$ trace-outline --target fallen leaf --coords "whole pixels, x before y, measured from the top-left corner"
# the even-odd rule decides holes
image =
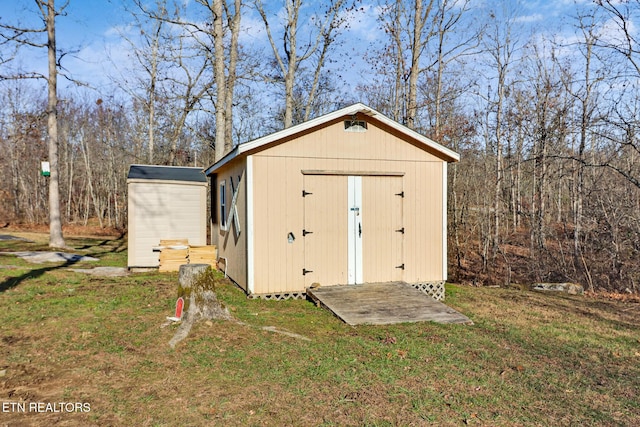
[[[384,344],[395,344],[397,341],[395,337],[391,336],[387,336],[383,341]]]

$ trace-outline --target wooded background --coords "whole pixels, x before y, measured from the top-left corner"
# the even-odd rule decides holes
[[[639,160],[640,76],[640,0],[577,2],[572,14],[560,18],[558,30],[528,31],[517,2],[482,2],[470,0],[413,0],[380,2],[325,0],[314,2],[312,12],[302,0],[263,3],[259,0],[196,0],[187,4],[158,0],[151,5],[135,0],[126,2],[131,24],[121,35],[130,60],[125,63],[105,57],[105,73],[113,84],[97,89],[88,82],[74,81],[73,71],[64,68],[65,49],[58,49],[57,69],[70,83],[60,90],[57,104],[61,222],[125,229],[127,223],[126,176],[130,163],[208,166],[238,144],[359,101],[460,153],[462,160],[449,168],[449,240],[450,280],[484,285],[566,280],[583,284],[587,289],[638,293],[640,277],[640,166]],[[49,221],[48,181],[40,175],[40,162],[48,159],[46,76],[39,74],[24,57],[31,45],[12,21],[2,17],[0,29],[0,223],[42,224]],[[376,42],[352,41],[349,33],[374,11]],[[242,21],[248,15],[260,23],[260,43],[246,43]],[[71,18],[57,8],[58,22]],[[33,27],[36,35],[45,28]]]

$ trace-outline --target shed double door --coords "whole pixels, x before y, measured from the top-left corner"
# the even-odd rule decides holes
[[[371,283],[402,280],[404,231],[402,209],[404,196],[401,176],[319,175],[304,175],[304,227],[303,231],[305,264],[302,273],[305,278],[305,287],[316,283],[323,285]]]

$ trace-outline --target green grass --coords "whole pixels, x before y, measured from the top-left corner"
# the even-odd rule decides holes
[[[446,302],[472,319],[474,326],[425,323],[351,327],[308,301],[280,301],[248,300],[240,290],[220,278],[216,293],[239,322],[219,321],[197,323],[186,339],[173,350],[167,345],[177,326],[161,327],[173,310],[178,287],[177,274],[142,273],[125,277],[101,278],[70,272],[68,268],[126,264],[126,250],[122,240],[67,239],[85,254],[100,257],[99,263],[29,265],[16,257],[0,253],[0,265],[17,267],[0,269],[0,368],[8,371],[0,381],[2,401],[76,401],[92,403],[90,414],[0,414],[0,422],[48,426],[57,417],[67,423],[86,425],[317,425],[322,426],[475,425],[633,425],[640,417],[640,311],[638,303],[512,290],[447,285]],[[31,250],[39,245],[20,242],[0,242],[0,251]],[[310,342],[261,329],[267,326],[309,337]]]

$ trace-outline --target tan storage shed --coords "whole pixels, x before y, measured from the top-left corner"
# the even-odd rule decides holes
[[[153,249],[158,247],[161,240],[170,240],[187,239],[190,245],[206,246],[207,208],[207,180],[202,168],[143,165],[131,165],[127,178],[128,200],[128,268],[146,268],[159,266],[159,253]]]
[[[398,281],[410,283],[438,299],[443,299],[447,268],[446,212],[447,208],[447,163],[460,160],[458,154],[407,128],[362,104],[354,105],[241,145],[205,171],[212,179],[212,240],[225,264],[228,276],[250,295],[278,299],[304,296],[308,287]]]

